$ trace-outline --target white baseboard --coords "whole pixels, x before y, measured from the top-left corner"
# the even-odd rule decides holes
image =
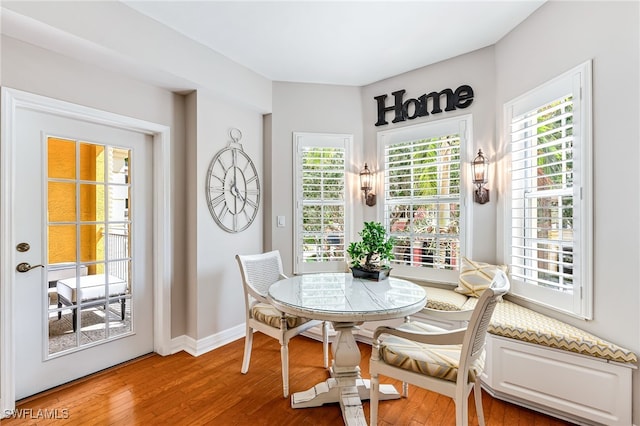
[[[234,327],[198,340],[186,335],[179,336],[171,340],[171,354],[184,351],[193,356],[198,356],[223,346],[233,341],[244,338],[245,334],[245,324],[241,324]]]

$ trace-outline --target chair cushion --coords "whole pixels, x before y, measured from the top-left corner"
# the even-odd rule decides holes
[[[455,292],[450,289],[446,289],[430,287],[424,287],[427,294],[427,308],[446,311],[460,311],[469,298],[462,294]]]
[[[281,312],[279,311],[271,305],[262,303],[258,303],[252,307],[252,317],[256,320],[276,328],[280,328],[281,324]],[[299,326],[309,321],[309,319],[299,317],[287,314],[285,314],[288,330]]]
[[[479,262],[463,257],[461,262],[458,286],[454,289],[458,293],[474,297],[480,297],[483,291],[490,286],[497,270],[499,269],[506,273],[508,269],[506,265],[492,265],[487,263]]]
[[[488,329],[489,333],[526,342],[609,360],[625,363],[637,363],[638,359],[636,354],[629,350],[602,339],[576,327],[506,300],[497,304]],[[471,298],[465,306],[466,309],[472,309],[478,299]]]
[[[389,335],[383,336],[384,340],[380,344],[379,357],[387,364],[406,370],[421,374],[454,382],[457,380],[461,345],[432,345],[419,343],[399,337]],[[469,372],[469,382],[474,382],[484,368],[485,360],[485,352],[483,351],[473,364]],[[440,330],[427,324],[413,322],[397,327],[400,329],[420,332]]]

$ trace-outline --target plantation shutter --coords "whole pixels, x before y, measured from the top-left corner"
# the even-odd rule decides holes
[[[381,140],[384,165],[384,213],[385,225],[395,240],[393,264],[395,268],[427,268],[441,272],[449,271],[451,277],[456,276],[461,253],[461,172],[462,142],[465,138],[467,121],[462,119],[420,126],[412,130],[385,135]]]
[[[296,134],[296,245],[295,273],[344,270],[345,255],[346,215],[346,158],[351,136],[334,135]]]
[[[513,293],[557,309],[588,318],[592,316],[592,224],[591,120],[590,63],[587,62],[505,105],[510,153],[510,174],[507,201],[510,213],[505,220],[505,253],[509,260]]]
[[[569,92],[560,98],[513,118],[511,123],[512,175],[512,233],[511,274],[528,284],[542,286],[563,292],[573,293],[573,254],[574,248],[573,229],[574,196],[573,125],[573,96]]]

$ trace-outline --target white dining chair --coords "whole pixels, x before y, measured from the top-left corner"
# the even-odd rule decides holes
[[[319,324],[322,326],[323,351],[324,368],[328,368],[329,364],[328,329],[328,324],[325,322],[303,318],[283,313],[275,308],[267,301],[268,287],[278,280],[287,278],[283,273],[282,263],[279,251],[275,250],[263,254],[243,255],[236,255],[236,259],[239,265],[242,277],[245,298],[246,312],[246,330],[244,354],[241,372],[245,375],[248,371],[250,362],[254,330],[259,331],[278,340],[281,346],[281,363],[284,398],[288,397],[289,393],[288,364],[288,343],[291,338]]]
[[[482,406],[480,378],[484,365],[486,335],[494,309],[500,297],[508,291],[510,286],[507,276],[501,271],[497,271],[490,287],[482,293],[472,313],[467,327],[454,330],[445,330],[431,325],[418,322],[407,322],[396,328],[381,326],[375,330],[370,366],[371,382],[370,409],[370,420],[372,425],[377,425],[379,390],[379,375],[395,378],[403,381],[403,396],[408,397],[408,383],[425,389],[445,395],[453,399],[456,407],[456,426],[468,425],[468,397],[473,388],[478,421],[480,425],[485,425]]]

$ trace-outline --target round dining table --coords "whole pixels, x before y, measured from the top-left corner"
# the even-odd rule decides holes
[[[359,363],[362,358],[353,333],[364,321],[380,321],[406,317],[423,309],[427,301],[426,292],[421,286],[406,280],[390,277],[380,282],[354,278],[350,273],[320,273],[296,276],[278,281],[270,286],[267,299],[278,309],[289,314],[316,320],[330,321],[336,333],[332,343],[332,362],[329,379],[316,385],[309,390],[292,394],[291,403],[293,408],[315,407],[334,402],[339,402],[346,425],[366,425],[361,400],[369,398],[370,385],[368,380],[361,379]],[[380,385],[380,399],[393,399],[401,397],[392,385]]]

